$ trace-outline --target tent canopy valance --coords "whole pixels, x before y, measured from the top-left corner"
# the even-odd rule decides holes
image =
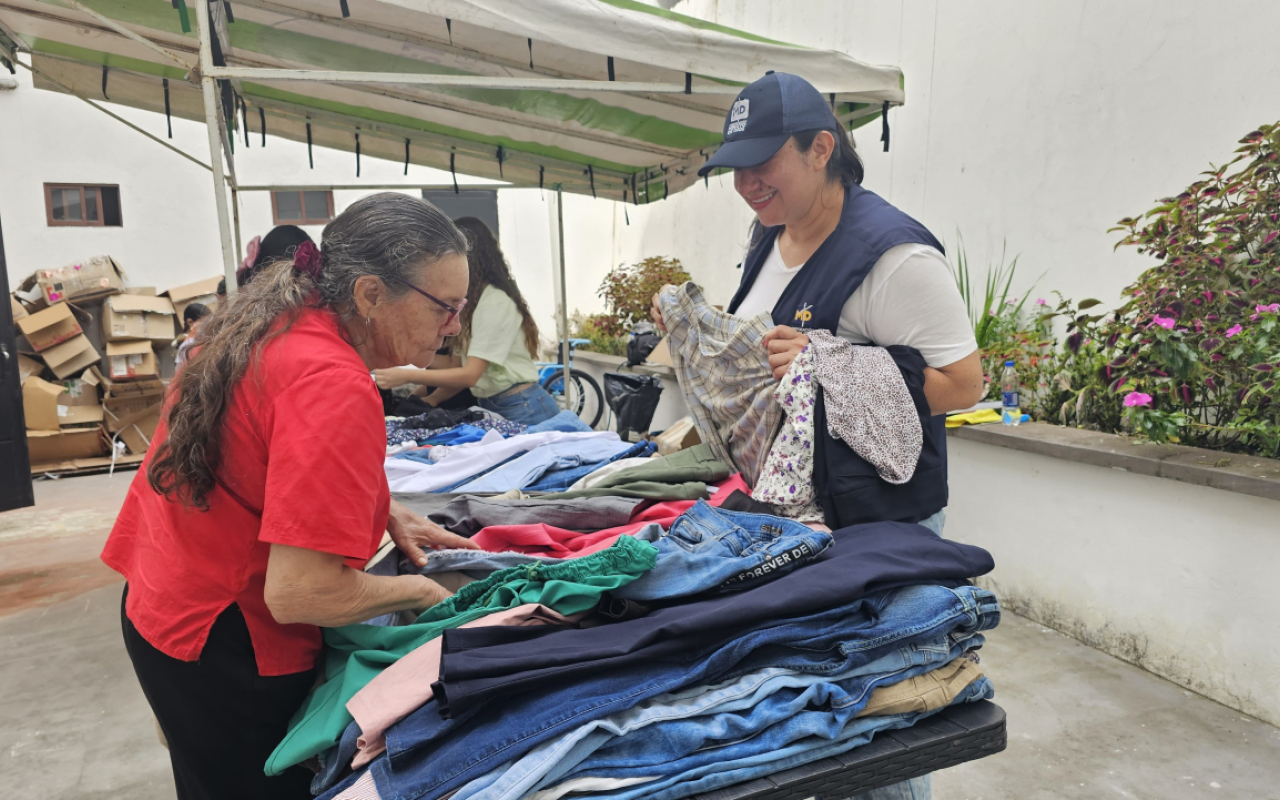
[[[895,67],[865,64],[843,53],[805,48],[737,31],[627,0],[233,0],[210,3],[213,63],[228,129],[241,146],[259,146],[263,132],[339,149],[527,186],[539,186],[634,203],[652,202],[697,182],[696,170],[720,144],[723,118],[738,89],[770,69],[801,74],[829,96],[838,116],[852,128],[878,117],[885,105],[903,102],[902,73]],[[0,50],[29,49],[38,87],[204,121],[196,15],[204,0],[0,0]]]

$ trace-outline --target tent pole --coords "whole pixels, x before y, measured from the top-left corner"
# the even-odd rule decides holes
[[[239,192],[237,186],[232,185],[231,190],[231,207],[234,236],[234,242],[236,258],[239,259],[243,256],[244,252],[242,245],[239,203]]]
[[[218,104],[216,80],[210,73],[213,68],[211,38],[209,0],[196,0],[195,5],[199,37],[201,77],[206,126],[208,136],[215,194],[215,200],[226,281],[226,290],[229,297],[236,292],[236,261],[228,202],[226,177],[224,173],[218,117]]]
[[[561,363],[563,367],[562,378],[562,391],[567,407],[570,401],[569,362],[569,335],[567,309],[567,300],[563,203],[562,190],[558,187],[556,191],[557,225],[557,241],[559,256],[559,288],[560,292],[559,305],[560,310],[558,322],[561,334]]]

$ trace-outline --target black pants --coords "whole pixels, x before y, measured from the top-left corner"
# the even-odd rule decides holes
[[[267,777],[262,770],[267,759],[286,732],[288,723],[314,684],[314,671],[275,677],[259,676],[247,625],[237,605],[232,605],[216,619],[198,662],[184,662],[164,654],[145,640],[126,616],[122,598],[121,616],[125,645],[142,688],[168,742],[178,800],[286,800],[310,798],[311,772],[297,765],[278,777]]]

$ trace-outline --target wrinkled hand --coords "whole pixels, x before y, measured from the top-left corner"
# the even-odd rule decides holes
[[[407,375],[408,371],[401,368],[390,368],[375,370],[374,375],[377,385],[382,389],[392,389],[411,382]]]
[[[394,543],[406,557],[419,566],[425,566],[428,560],[427,549],[480,549],[478,545],[466,538],[449,532],[393,500],[388,530]]]
[[[652,320],[656,326],[661,332],[666,333],[667,329],[658,300],[661,291],[653,296],[650,314]],[[663,287],[663,290],[674,287],[668,285]]]
[[[763,343],[767,350],[769,363],[775,380],[781,381],[785,375],[796,357],[809,343],[809,337],[788,326],[777,326],[768,332],[763,339]]]

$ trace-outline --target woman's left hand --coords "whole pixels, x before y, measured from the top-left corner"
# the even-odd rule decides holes
[[[374,375],[377,385],[382,389],[393,389],[412,382],[405,374],[409,371],[402,368],[393,368],[374,370]]]
[[[393,541],[403,554],[418,566],[425,566],[428,560],[427,549],[481,549],[478,545],[466,538],[452,533],[417,514],[396,501],[392,499],[388,531]]]
[[[777,326],[768,332],[763,339],[763,343],[767,350],[769,363],[775,380],[781,381],[789,369],[796,356],[809,344],[809,337],[788,326]]]

